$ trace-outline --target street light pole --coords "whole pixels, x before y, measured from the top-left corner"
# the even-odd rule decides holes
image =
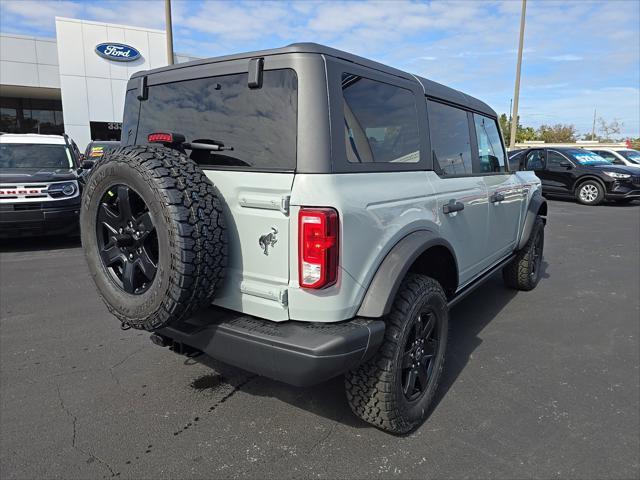
[[[526,6],[526,0],[522,0],[522,5],[520,27],[520,31],[518,53],[515,86],[513,105],[513,110],[510,137],[510,144],[509,149],[512,150],[515,148],[518,120],[518,111],[519,95],[521,72],[521,68],[523,48]]]
[[[167,59],[168,65],[174,65],[173,42],[172,28],[171,7],[171,0],[165,0],[165,11],[166,33],[166,37]]]

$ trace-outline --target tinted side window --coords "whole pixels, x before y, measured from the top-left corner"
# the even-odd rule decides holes
[[[547,154],[547,165],[553,167],[561,167],[561,163],[563,162],[567,162],[566,158],[565,158],[560,154],[554,151],[548,151]]]
[[[434,164],[440,171],[442,175],[472,175],[472,166],[471,143],[467,112],[457,108],[429,100],[427,103],[429,120],[431,143]]]
[[[419,142],[417,113],[414,96],[410,90],[358,76],[344,73],[342,79],[345,138],[345,143],[348,161],[352,163],[383,162],[392,162],[415,163],[419,161]]]
[[[479,152],[480,170],[481,173],[501,172],[506,172],[505,163],[505,154],[497,125],[495,120],[478,114],[473,114]]]
[[[526,163],[526,170],[540,170],[544,169],[544,161],[543,154],[542,150],[533,150],[527,154]]]
[[[123,115],[123,121],[121,131],[121,141],[123,145],[129,145],[135,143],[138,121],[141,102],[137,100],[138,90],[128,90],[125,97],[125,103]]]
[[[622,165],[624,165],[624,162],[623,162],[616,157],[613,153],[605,151],[594,151],[596,150],[592,151],[597,154],[603,158],[615,164]]]
[[[148,134],[156,132],[172,132],[184,135],[187,142],[204,143],[221,142],[234,150],[217,151],[207,150],[187,150],[193,160],[202,165],[271,170],[294,170],[296,165],[297,120],[297,77],[293,69],[264,71],[262,87],[257,89],[248,89],[248,73],[228,75],[149,86],[147,101],[141,101],[136,143],[146,143]],[[125,112],[122,136],[126,136],[131,121],[129,112]]]

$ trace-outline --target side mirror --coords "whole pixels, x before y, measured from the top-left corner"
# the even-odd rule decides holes
[[[94,167],[95,163],[94,161],[90,160],[83,160],[82,163],[82,169],[88,170]]]
[[[571,163],[565,160],[564,160],[560,162],[560,166],[564,167],[568,169],[571,169],[573,167]]]

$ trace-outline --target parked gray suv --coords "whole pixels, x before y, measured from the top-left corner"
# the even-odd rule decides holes
[[[88,265],[103,300],[124,327],[151,330],[154,343],[182,352],[200,351],[222,361],[294,385],[311,385],[344,373],[348,401],[357,416],[385,430],[404,434],[424,421],[443,369],[450,307],[500,268],[508,286],[529,291],[539,282],[547,206],[540,193],[540,182],[532,172],[510,172],[495,112],[483,102],[445,86],[354,55],[315,44],[295,44],[283,48],[196,61],[134,74],[128,82],[122,132],[123,147],[107,153],[88,179],[81,211],[82,239]]]

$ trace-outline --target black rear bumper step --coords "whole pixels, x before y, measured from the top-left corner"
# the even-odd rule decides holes
[[[358,318],[348,321],[336,323],[287,321],[275,322],[235,313],[224,309],[212,307],[201,311],[198,315],[179,325],[160,329],[152,335],[152,342],[161,346],[173,346],[174,350],[181,351],[181,344],[200,351],[215,359],[276,380],[298,386],[307,386],[319,383],[339,375],[369,359],[377,350],[384,337],[385,323],[381,320]]]

